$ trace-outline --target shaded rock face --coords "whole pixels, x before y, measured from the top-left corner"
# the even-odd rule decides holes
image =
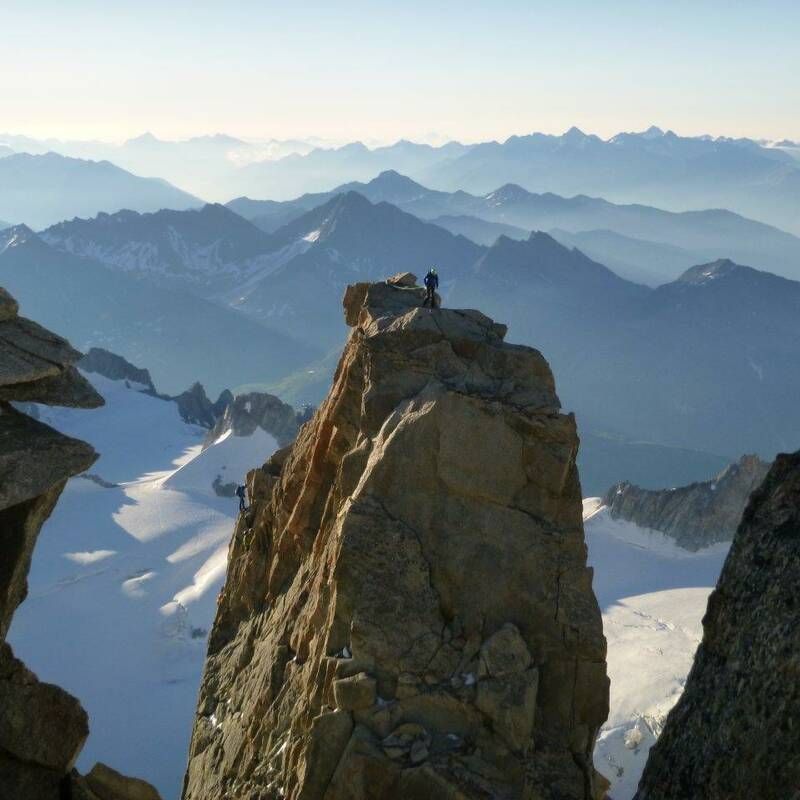
[[[38,533],[50,514],[68,478],[89,468],[98,456],[88,444],[63,435],[12,408],[9,401],[39,402],[92,408],[101,405],[103,401],[73,366],[81,356],[64,340],[17,314],[17,306],[7,293],[0,291],[0,797],[51,800],[69,799],[69,773],[88,735],[88,719],[78,700],[56,686],[42,683],[16,658],[5,640],[14,612],[27,594],[27,576]]]
[[[596,733],[607,715],[608,687],[600,612],[592,591],[581,519],[581,494],[575,463],[578,441],[573,417],[560,414],[551,371],[538,351],[503,343],[505,329],[478,312],[420,309],[424,291],[385,283],[350,286],[345,296],[345,315],[352,329],[327,399],[294,441],[247,477],[253,506],[239,521],[231,544],[228,576],[210,639],[184,790],[186,800],[274,798],[345,800],[401,798],[592,798],[600,789],[590,760]]]
[[[661,736],[651,750],[636,798],[650,800],[758,798],[762,800],[794,800],[800,788],[800,626],[798,622],[798,587],[800,583],[800,453],[778,456],[761,487],[754,492],[744,513],[703,622],[705,632],[681,698],[670,713]]]
[[[674,538],[677,544],[691,551],[696,551],[715,543],[732,539],[751,493],[763,482],[770,465],[754,455],[745,455],[737,462],[728,466],[713,479],[674,489],[658,490],[646,490],[628,483],[622,483],[612,487],[603,499],[612,516],[633,522],[640,526],[660,531]]]
[[[251,436],[258,427],[274,436],[280,446],[284,446],[293,441],[297,434],[301,418],[292,406],[285,404],[278,398],[267,393],[251,392],[233,397],[207,437],[207,442],[213,442],[230,429],[237,436]]]
[[[92,347],[83,357],[79,363],[79,368],[86,372],[96,373],[113,380],[123,380],[142,385],[152,394],[157,393],[148,369],[136,367],[123,357],[102,348]]]
[[[208,397],[202,384],[195,382],[188,390],[172,398],[177,403],[180,416],[187,423],[199,425],[208,429],[212,429],[218,420],[224,413],[233,396],[229,390],[224,390],[216,402],[212,402]]]

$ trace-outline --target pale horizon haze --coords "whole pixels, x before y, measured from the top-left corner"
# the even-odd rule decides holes
[[[41,137],[121,140],[149,131],[167,140],[218,132],[249,138],[323,137],[337,143],[356,139],[387,143],[402,138],[439,142],[447,138],[471,142],[536,131],[559,133],[574,125],[604,137],[654,124],[677,133],[800,139],[800,47],[800,3],[778,0],[759,3],[626,1],[545,3],[541,2],[405,2],[279,3],[242,0],[226,3],[181,0],[104,3],[95,0],[12,2],[2,4],[6,35],[0,57],[1,131]]]

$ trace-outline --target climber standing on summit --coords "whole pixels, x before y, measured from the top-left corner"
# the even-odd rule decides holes
[[[424,285],[426,289],[426,296],[423,303],[423,307],[427,306],[430,302],[430,308],[434,310],[437,306],[436,301],[436,291],[439,285],[439,280],[437,272],[435,268],[431,267],[424,279]]]

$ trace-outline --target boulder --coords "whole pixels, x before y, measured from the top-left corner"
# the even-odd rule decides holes
[[[575,461],[578,445],[574,417],[561,413],[551,370],[538,350],[504,343],[505,328],[477,311],[420,309],[424,290],[382,283],[348,286],[343,303],[351,330],[329,395],[289,448],[263,470],[248,519],[239,519],[231,544],[229,570],[210,639],[184,790],[185,800],[295,797],[310,800],[405,798],[590,800],[595,794],[591,756],[597,731],[607,716],[608,688],[600,611],[592,591],[581,518],[581,495]],[[321,720],[329,720],[337,735],[322,735]],[[210,714],[225,714],[222,727],[209,725]]]
[[[486,640],[480,650],[479,676],[483,677],[488,676],[496,678],[500,678],[527,670],[531,663],[531,655],[517,627],[510,623],[506,623],[501,629]]]
[[[76,698],[56,686],[40,682],[13,654],[9,645],[3,641],[0,645],[0,751],[21,762],[26,762],[64,775],[71,770],[89,732],[87,715]]]
[[[140,779],[125,776],[105,764],[97,762],[85,777],[86,784],[99,800],[162,800],[156,789],[149,783]]]
[[[48,331],[36,323],[21,317],[16,317],[0,321],[0,386],[19,383],[25,383],[59,375],[66,366],[74,364],[81,358],[81,354],[69,345],[66,340]]]
[[[402,287],[406,288],[415,287],[417,284],[417,276],[410,272],[401,272],[387,279],[387,284],[397,287]]]
[[[365,672],[361,672],[357,675],[333,681],[333,690],[336,707],[345,710],[356,710],[369,708],[375,704],[377,695],[376,681]]]

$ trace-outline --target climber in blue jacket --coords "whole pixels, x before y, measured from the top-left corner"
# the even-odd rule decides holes
[[[435,268],[432,266],[426,275],[423,282],[426,289],[426,296],[423,303],[423,307],[429,304],[432,309],[436,308],[436,291],[439,285],[439,278]]]

